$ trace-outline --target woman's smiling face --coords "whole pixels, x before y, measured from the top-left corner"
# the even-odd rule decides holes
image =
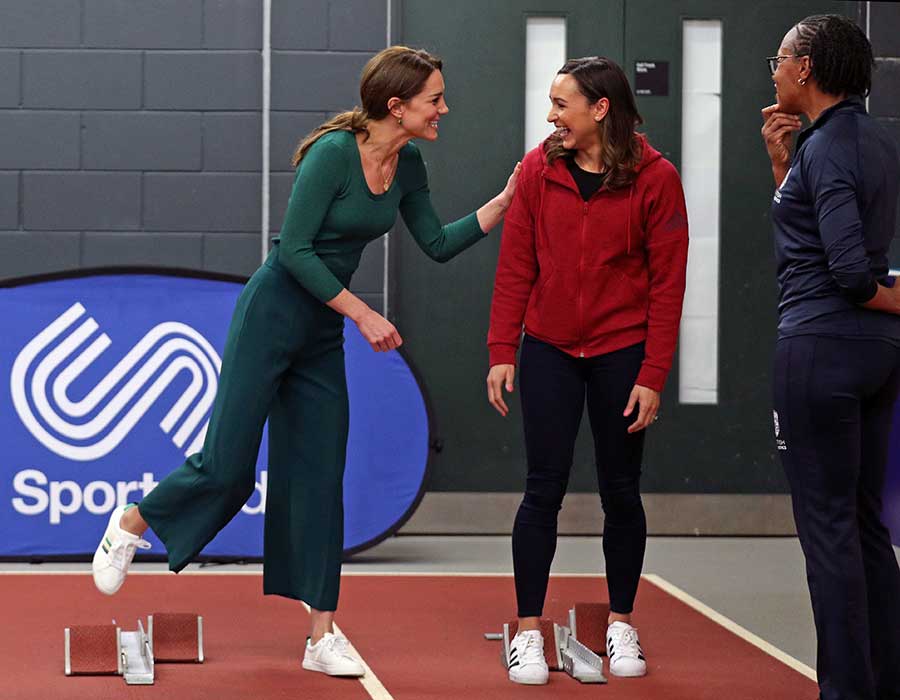
[[[598,123],[605,117],[609,107],[608,98],[602,98],[592,105],[588,99],[580,90],[576,80],[571,74],[559,74],[554,78],[550,91],[551,108],[546,121],[553,123],[557,130],[557,134],[562,138],[563,148],[581,150],[586,149],[597,144],[599,140]]]
[[[449,112],[444,96],[444,80],[440,70],[434,70],[419,93],[405,102],[402,114],[402,125],[411,137],[433,141],[438,138],[438,122],[443,115]]]

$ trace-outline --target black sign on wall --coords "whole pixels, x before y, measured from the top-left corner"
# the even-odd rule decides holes
[[[635,94],[639,96],[669,96],[669,61],[658,61],[640,60],[635,62]]]

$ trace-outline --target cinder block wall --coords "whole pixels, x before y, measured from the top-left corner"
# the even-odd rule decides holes
[[[0,0],[0,278],[106,265],[159,265],[249,275],[261,258],[262,0]],[[291,152],[298,139],[330,114],[358,102],[358,76],[365,61],[386,44],[386,3],[382,0],[272,0],[271,150],[270,229],[277,234],[292,183]],[[380,308],[383,283],[383,247],[375,244],[367,255],[353,287]]]

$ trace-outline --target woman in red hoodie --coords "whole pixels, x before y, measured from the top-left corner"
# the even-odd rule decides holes
[[[488,340],[491,366],[487,381],[489,402],[504,416],[508,413],[502,390],[513,391],[517,350],[524,333],[519,364],[528,471],[526,489],[513,529],[513,553],[519,624],[509,657],[509,678],[517,683],[546,684],[548,674],[538,625],[556,545],[557,515],[565,493],[585,400],[594,438],[599,488],[605,519],[603,543],[610,601],[607,647],[611,673],[621,676],[644,676],[646,663],[631,616],[645,551],[646,523],[639,488],[645,428],[655,420],[660,397],[676,346],[684,292],[688,241],[686,208],[678,172],[634,128],[642,122],[626,77],[620,67],[607,58],[590,57],[567,61],[551,84],[549,121],[557,127],[555,133],[525,156],[516,194],[506,217],[495,281]]]

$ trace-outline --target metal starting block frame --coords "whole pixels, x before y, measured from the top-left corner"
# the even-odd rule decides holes
[[[121,672],[126,683],[130,685],[153,685],[155,677],[155,669],[154,658],[151,643],[145,631],[142,622],[138,619],[138,630],[132,631],[119,631],[119,649],[121,664]]]
[[[562,666],[566,673],[582,683],[607,683],[607,679],[603,673],[603,662],[602,658],[576,639],[569,628],[554,624],[554,630],[557,642],[557,648],[562,662]]]
[[[597,683],[604,684],[608,682],[603,672],[603,662],[602,658],[576,639],[570,628],[553,623],[554,645],[556,652],[556,658],[546,658],[550,670],[564,670],[568,675],[582,683]],[[500,658],[504,668],[508,668],[510,648],[512,637],[509,623],[504,623],[502,633],[485,633],[484,638],[490,640],[502,640],[502,645]]]

